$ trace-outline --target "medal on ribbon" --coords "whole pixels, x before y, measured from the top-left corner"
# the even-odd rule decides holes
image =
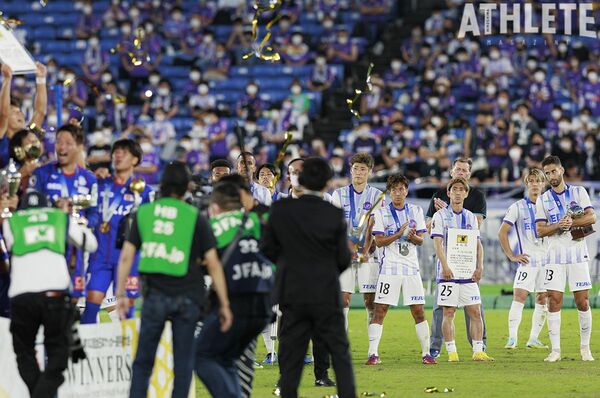
[[[110,221],[112,217],[117,209],[122,203],[125,192],[127,189],[128,184],[126,182],[121,189],[116,191],[114,199],[111,204],[109,193],[112,191],[112,187],[108,184],[105,186],[103,198],[102,215],[102,219],[103,221],[100,226],[100,232],[104,234],[109,233],[111,228]]]

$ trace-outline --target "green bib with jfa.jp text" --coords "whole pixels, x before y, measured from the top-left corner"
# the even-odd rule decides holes
[[[34,209],[18,211],[8,220],[14,239],[14,243],[12,249],[12,255],[21,256],[45,249],[64,255],[66,246],[67,218],[67,214],[58,209],[48,208],[42,208],[40,209]]]
[[[176,198],[162,198],[154,202],[142,205],[137,212],[137,221],[142,244],[138,269],[140,273],[155,273],[178,277],[185,276],[188,272],[190,252],[198,214],[198,209]]]

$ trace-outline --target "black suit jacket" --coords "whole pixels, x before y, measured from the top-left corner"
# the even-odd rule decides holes
[[[339,274],[351,264],[351,254],[348,245],[346,224],[342,210],[316,196],[304,195],[298,199],[287,198],[274,203],[261,242],[261,251],[277,265],[274,295],[274,302],[284,305],[289,304],[319,304],[341,306],[341,294],[339,282]]]

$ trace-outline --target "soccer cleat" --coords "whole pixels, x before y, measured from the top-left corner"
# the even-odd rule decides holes
[[[430,365],[437,364],[437,363],[436,359],[432,356],[428,354],[422,357],[422,363],[425,365]]]
[[[459,357],[457,352],[452,352],[448,353],[448,362],[459,362]]]
[[[262,363],[265,364],[274,364],[278,362],[278,358],[276,353],[273,354],[273,358],[272,355],[272,353],[268,353]]]
[[[434,358],[438,358],[440,354],[440,350],[432,349],[430,349],[430,355]]]
[[[543,360],[546,362],[557,362],[561,360],[561,356],[560,352],[555,351],[551,351],[549,355]]]
[[[582,361],[593,361],[595,360],[592,355],[590,350],[589,347],[587,348],[581,348],[580,352],[581,354]]]
[[[529,349],[548,349],[549,347],[541,342],[540,340],[536,338],[537,339],[529,339],[526,346]]]
[[[254,361],[254,369],[262,369],[265,367],[261,366],[263,365],[259,363],[255,361]]]
[[[484,362],[493,362],[494,360],[494,358],[490,357],[486,352],[480,351],[482,352],[475,352],[472,357],[473,361]]]
[[[335,387],[336,385],[336,383],[327,376],[323,377],[325,378],[315,380],[315,386],[320,387]]]
[[[503,347],[506,349],[516,349],[517,347],[517,343],[516,339],[509,337],[507,342],[505,346]]]
[[[372,356],[371,354],[365,364],[366,365],[377,365],[381,363],[379,356],[373,354]]]

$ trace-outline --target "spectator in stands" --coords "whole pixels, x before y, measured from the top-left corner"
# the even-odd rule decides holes
[[[510,126],[509,134],[511,143],[516,143],[522,147],[524,147],[529,143],[531,135],[540,131],[540,129],[537,122],[533,119],[531,117],[529,113],[529,107],[526,103],[522,102],[517,106],[516,112],[512,117],[512,122]]]
[[[479,82],[481,78],[481,67],[477,58],[471,58],[468,53],[466,47],[458,47],[455,53],[456,62],[453,66],[452,77],[453,84],[455,84],[458,89],[458,95],[460,100],[473,100],[479,97]]]
[[[258,117],[264,109],[265,105],[263,101],[259,97],[259,86],[254,82],[252,82],[247,85],[246,90],[246,95],[239,100],[237,104],[237,112],[238,116],[244,119],[252,115]]]
[[[244,26],[242,18],[236,18],[233,22],[233,24],[231,32],[226,43],[226,48],[230,51],[236,52],[240,48],[247,48],[251,45],[246,39],[244,32]]]
[[[598,70],[596,66],[591,66],[587,68],[586,79],[581,82],[580,88],[578,93],[579,101],[579,105],[590,109],[593,118],[600,118],[600,102],[599,98],[600,88],[600,82],[598,76]]]
[[[499,119],[510,120],[512,111],[510,104],[510,94],[508,90],[501,90],[498,95],[497,100],[494,105],[493,110],[494,119]]]
[[[590,133],[591,134],[586,135],[583,145],[583,151],[585,155],[584,171],[585,179],[594,181],[600,180],[600,142],[595,135]]]
[[[249,116],[244,123],[243,127],[244,135],[244,150],[254,153],[259,153],[263,146],[263,142],[262,133],[257,125],[257,118],[253,116]]]
[[[162,80],[163,80],[161,76],[159,71],[155,70],[150,73],[148,80],[148,84],[144,85],[140,92],[139,98],[144,102],[148,102],[158,91],[159,85]]]
[[[478,102],[479,107],[479,111],[486,112],[492,112],[497,104],[497,87],[493,80],[489,80],[485,86],[485,89],[483,94],[480,98]]]
[[[539,168],[543,159],[550,154],[549,149],[549,145],[547,145],[544,135],[540,132],[535,132],[531,134],[530,141],[525,146],[517,143],[520,147],[524,149],[524,155],[527,162],[528,167],[535,167]]]
[[[555,104],[552,108],[550,115],[546,122],[546,126],[545,128],[547,136],[551,138],[559,134],[559,122],[563,115],[563,111],[561,105]]]
[[[153,145],[151,136],[146,134],[142,134],[137,138],[143,151],[143,156],[141,162],[136,166],[135,171],[136,177],[143,177],[146,183],[150,185],[158,184],[160,176],[160,169],[159,171],[160,160],[156,146]]]
[[[227,126],[225,121],[219,119],[214,111],[208,111],[204,117],[204,122],[207,129],[209,144],[210,161],[227,158],[229,153],[229,149],[227,139]]]
[[[88,98],[88,91],[87,87],[84,82],[76,78],[76,75],[74,70],[70,68],[65,68],[65,79],[63,82],[64,89],[63,90],[63,106],[74,105],[78,107],[83,108],[86,106]]]
[[[161,108],[157,108],[154,113],[154,119],[146,127],[146,131],[152,138],[153,144],[159,147],[165,146],[165,149],[173,145],[176,137],[176,132],[173,123],[168,119],[165,111]],[[168,155],[165,160],[171,158]]]
[[[100,18],[93,13],[92,1],[87,1],[82,8],[82,15],[79,17],[76,28],[76,35],[78,39],[88,39],[92,34],[97,34],[101,27],[102,22]]]
[[[323,92],[329,90],[333,84],[335,79],[335,70],[327,64],[327,59],[325,54],[319,53],[315,59],[315,63],[311,70],[307,85],[311,91],[316,91]]]
[[[486,180],[488,176],[489,168],[487,157],[487,150],[491,145],[494,139],[495,132],[492,127],[492,117],[490,113],[484,113],[480,112],[476,117],[474,126],[466,131],[464,141],[464,151],[465,157],[469,157],[473,159],[472,172],[472,176],[480,182]]]
[[[544,68],[537,68],[534,73],[534,80],[529,87],[528,92],[528,97],[531,104],[531,114],[536,120],[541,128],[546,128],[546,122],[551,112],[554,100],[554,91],[551,86],[549,81],[546,80],[546,74]]]
[[[295,24],[300,16],[302,11],[303,1],[299,0],[283,0],[280,8],[280,12],[284,15],[289,16],[291,24]]]
[[[425,57],[429,55],[422,52],[422,48],[425,43],[423,38],[423,34],[421,26],[414,26],[412,29],[410,38],[406,39],[403,43],[401,49],[403,59],[408,65],[412,66],[416,66],[420,56]],[[421,71],[417,70],[419,72]]]
[[[110,143],[112,136],[106,135],[100,130],[91,134],[88,141],[87,156],[86,160],[89,166],[90,170],[94,171],[100,168],[109,168],[111,161],[111,147]]]
[[[311,107],[311,101],[309,95],[303,92],[300,80],[296,79],[292,83],[290,89],[290,94],[289,98],[292,102],[292,108],[291,123],[295,125],[300,133],[303,133],[305,128],[309,122],[308,114]]]
[[[330,45],[336,41],[336,31],[334,17],[328,14],[323,16],[321,21],[321,25],[323,29],[318,38],[316,43],[317,47],[320,52],[326,52]]]
[[[291,37],[293,33],[292,28],[292,24],[291,19],[289,15],[283,15],[280,20],[276,28],[278,29],[273,28],[273,31],[276,32],[273,37],[273,41],[278,52],[284,51],[285,47],[291,43]]]
[[[215,58],[216,50],[216,44],[214,40],[214,35],[210,30],[205,30],[203,35],[202,40],[198,45],[196,51],[196,58],[194,64],[200,68],[201,70],[205,71],[210,62],[210,60]]]
[[[222,43],[217,43],[215,52],[214,57],[210,58],[208,62],[205,66],[205,70],[204,75],[206,80],[224,80],[228,78],[229,71],[231,64],[231,59],[229,54],[226,49],[225,45]]]
[[[203,79],[202,73],[198,67],[192,67],[190,70],[188,77],[190,78],[188,80],[185,84],[183,90],[184,95],[188,100],[193,95],[198,92],[198,86]]]
[[[92,34],[89,39],[87,47],[84,53],[81,67],[85,77],[97,85],[99,83],[102,75],[109,67],[109,54],[100,47],[99,39],[97,34]]]
[[[151,116],[155,113],[157,109],[162,109],[165,114],[165,118],[169,119],[176,115],[179,109],[176,97],[172,91],[171,83],[166,79],[161,79],[157,91],[153,94],[149,100],[145,102],[142,110],[142,114]]]
[[[580,171],[583,167],[585,158],[577,146],[577,144],[573,136],[569,134],[566,134],[553,142],[551,153],[560,158],[562,163],[565,164],[565,171],[569,178],[573,178],[580,173]],[[569,171],[570,167],[574,170]]]
[[[115,82],[113,81],[107,84],[105,90],[103,90],[104,94],[96,99],[96,124],[101,125],[105,122],[115,127],[116,131],[123,131],[129,125],[135,121],[135,114],[128,107],[123,94],[119,92]]]
[[[362,121],[352,133],[352,153],[367,153],[374,157],[378,156],[378,148],[377,143],[370,130],[370,126],[368,122]]]
[[[181,8],[177,6],[172,8],[169,16],[166,20],[162,30],[165,37],[174,48],[177,49],[179,48],[179,41],[182,32],[188,32],[188,23],[184,16]],[[192,17],[192,19],[197,19],[201,23],[200,19]]]
[[[304,43],[302,34],[299,32],[294,32],[291,37],[290,43],[282,48],[280,53],[285,63],[291,66],[301,66],[307,63],[310,57],[309,47]]]
[[[527,167],[525,156],[523,156],[523,150],[518,144],[513,144],[508,151],[508,158],[505,159],[501,166],[500,175],[500,180],[504,185],[508,185],[509,182],[519,185],[522,183],[521,177],[523,172]]]
[[[446,153],[447,135],[439,139],[437,133],[435,126],[431,123],[428,123],[420,133],[420,144],[418,148],[418,155],[420,160],[421,176],[425,178],[429,178],[436,182],[439,178],[441,173],[440,167],[447,168],[449,165]]]
[[[573,121],[574,129],[584,134],[593,133],[597,131],[600,120],[599,118],[592,118],[591,110],[587,107],[581,109],[578,116],[575,117]]]
[[[444,18],[440,7],[435,7],[432,11],[430,15],[425,22],[425,34],[428,36],[435,36],[440,35],[443,31],[443,26]]]
[[[509,84],[508,77],[514,74],[514,69],[509,58],[496,46],[491,46],[489,50],[489,61],[483,71],[486,78],[494,79],[502,89],[507,88]]]
[[[125,7],[121,4],[121,0],[111,0],[111,3],[109,7],[103,15],[102,20],[103,26],[107,28],[113,28],[117,26],[126,20],[127,20],[127,15]]]
[[[382,140],[381,154],[386,167],[395,171],[397,170],[404,155],[405,149],[405,142],[403,136],[405,129],[404,121],[400,120],[393,123],[391,132],[385,135]]]
[[[355,62],[358,58],[358,48],[356,44],[351,41],[349,31],[345,26],[338,29],[336,41],[329,46],[327,52],[329,61],[333,63],[350,63]]]
[[[185,35],[180,35],[180,42],[178,48],[181,50],[177,53],[176,60],[176,64],[189,65],[193,63],[197,56],[199,47],[202,42],[204,31],[200,16],[193,14],[190,20],[189,27]]]
[[[393,89],[401,89],[407,86],[407,73],[406,68],[404,68],[400,57],[397,56],[391,59],[390,68],[385,73],[383,78],[384,82],[386,88]]]
[[[500,168],[507,158],[508,152],[508,148],[510,147],[507,121],[503,119],[495,119],[495,126],[492,131],[494,132],[493,138],[489,146],[486,151],[486,159],[487,157],[490,173],[490,177],[492,177],[494,181],[500,181]]]
[[[211,25],[216,15],[217,11],[217,6],[214,2],[205,0],[200,0],[194,7],[192,10],[192,14],[200,17],[201,23],[204,27],[205,26]]]
[[[208,110],[216,110],[216,100],[215,96],[209,93],[209,87],[207,82],[203,81],[197,85],[196,93],[189,96],[188,106],[196,111],[197,110],[205,111]]]
[[[361,15],[361,27],[366,33],[366,37],[371,40],[377,39],[378,29],[387,18],[389,11],[389,7],[388,0],[364,0],[359,3],[359,11]]]

